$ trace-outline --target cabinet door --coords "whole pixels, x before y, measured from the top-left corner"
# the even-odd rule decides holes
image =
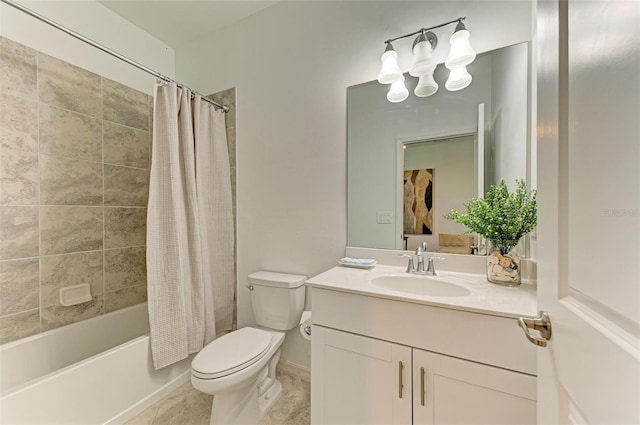
[[[316,424],[412,424],[411,349],[408,347],[314,325],[312,343],[312,372],[311,423]]]
[[[469,361],[415,349],[413,349],[413,424],[536,424],[536,377]]]

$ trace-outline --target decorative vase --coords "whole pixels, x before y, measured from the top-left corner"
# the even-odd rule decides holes
[[[520,258],[513,250],[519,241],[496,241],[488,240],[487,263],[487,277],[488,281],[498,285],[509,286],[517,286],[521,284],[521,279]]]

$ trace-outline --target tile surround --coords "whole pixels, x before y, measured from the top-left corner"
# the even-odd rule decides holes
[[[145,245],[146,241],[146,216],[147,212],[146,208],[127,208],[105,207],[104,212],[105,223],[104,224],[105,248],[116,248]]]
[[[149,131],[149,117],[150,115],[148,95],[131,89],[126,86],[105,78],[103,78],[102,83],[104,114],[104,119],[116,123],[143,130]]]
[[[102,162],[102,120],[97,118],[62,109],[42,103],[39,103],[39,128],[40,154],[45,154],[96,162]]]
[[[7,39],[0,38],[0,344],[146,301],[145,223],[148,192],[151,136],[150,129],[152,100],[150,96]],[[90,302],[70,307],[60,306],[59,288],[89,282],[94,299]]]
[[[108,164],[126,166],[140,168],[149,168],[151,139],[150,132],[137,129],[121,125],[107,121],[103,121],[103,138],[104,162]]]
[[[40,255],[50,255],[86,251],[99,250],[103,248],[103,209],[99,207],[65,206],[40,206]]]
[[[74,205],[93,206],[102,205],[103,199],[103,167],[101,163],[83,161],[56,156],[40,155],[40,177],[41,185],[40,204],[45,205]]]
[[[98,75],[45,54],[38,52],[38,97],[40,102],[48,105],[102,119],[103,106],[101,81],[104,79]]]
[[[36,51],[11,40],[3,37],[0,40],[0,90],[4,93],[11,94],[15,94],[28,99],[35,100],[37,91],[37,55]]]
[[[149,184],[149,169],[142,169],[104,164],[104,206],[133,206],[146,207],[148,202]]]
[[[89,283],[92,294],[101,294],[104,292],[103,275],[103,256],[101,251],[94,251],[90,252],[84,252],[50,256],[44,256],[40,258],[40,305],[45,307],[59,304],[59,289],[68,286]]]
[[[38,153],[38,122],[37,101],[17,96],[4,92],[0,91],[0,148]]]
[[[148,95],[0,36],[0,344],[146,301],[146,212],[152,142],[153,98]],[[235,88],[209,96],[232,108],[225,116],[232,177],[233,202],[235,206]],[[69,307],[60,306],[58,297],[60,287],[89,282],[93,297],[91,302]]]
[[[38,201],[39,186],[38,171],[38,155],[35,153],[4,149],[0,150],[0,204],[9,205],[37,205]]]
[[[34,257],[38,256],[39,250],[39,219],[37,206],[12,206],[0,205],[0,260]]]

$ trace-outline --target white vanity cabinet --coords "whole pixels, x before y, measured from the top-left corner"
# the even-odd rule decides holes
[[[312,368],[316,368],[312,380],[317,402],[325,407],[313,411],[312,424],[412,424],[411,348],[389,342],[320,327],[313,326],[313,334],[315,359]]]
[[[536,424],[536,377],[529,375],[416,349],[413,349],[413,424]]]
[[[313,286],[313,328],[311,362],[311,420],[313,424],[536,424],[536,348],[524,338],[514,318],[459,310]]]

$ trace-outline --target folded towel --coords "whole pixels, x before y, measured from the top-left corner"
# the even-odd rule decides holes
[[[361,259],[355,258],[345,257],[339,260],[342,264],[346,264],[367,265],[372,265],[376,264],[376,260],[374,259]]]

